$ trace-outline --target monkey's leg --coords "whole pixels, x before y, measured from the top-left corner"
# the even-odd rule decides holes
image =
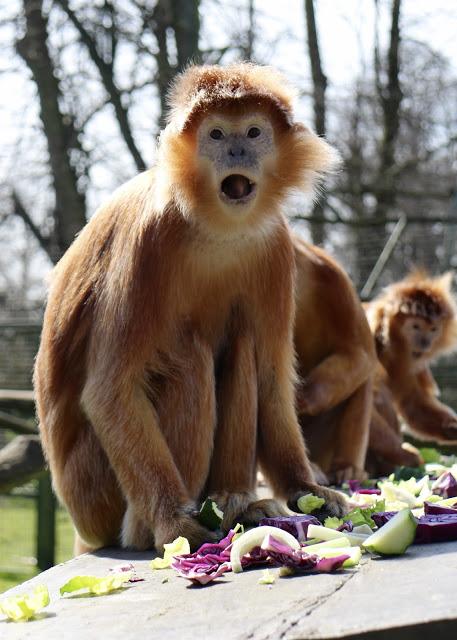
[[[257,500],[255,490],[256,484],[257,406],[257,378],[253,337],[241,331],[231,342],[219,369],[217,391],[218,421],[213,454],[207,488],[209,493],[224,512],[223,528],[228,528],[237,521],[256,525],[261,518],[284,514],[285,510],[274,500]]]
[[[89,425],[81,427],[77,440],[65,456],[60,458],[58,463],[50,460],[54,486],[57,494],[69,511],[77,532],[75,551],[80,553],[105,546],[118,544],[125,507],[125,501],[120,490],[116,477],[100,444]]]
[[[365,463],[369,437],[369,427],[372,408],[372,383],[371,379],[359,387],[345,403],[335,433],[335,439],[332,445],[333,455],[329,476],[331,481],[340,484],[351,479],[364,480],[367,476],[365,469]]]
[[[312,416],[328,411],[343,402],[357,390],[368,377],[373,366],[371,357],[362,349],[353,350],[347,353],[335,353],[327,357],[301,380],[297,389],[297,409],[299,414],[304,413]]]

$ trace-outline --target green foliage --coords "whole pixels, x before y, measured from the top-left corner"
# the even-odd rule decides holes
[[[36,518],[35,501],[32,497],[10,496],[0,496],[0,594],[16,585],[35,576],[40,570],[32,563],[36,553]],[[73,542],[74,534],[71,521],[65,510],[59,508],[57,512],[56,563],[60,563],[72,557]]]

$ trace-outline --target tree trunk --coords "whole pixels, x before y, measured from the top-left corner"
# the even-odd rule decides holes
[[[201,62],[201,53],[199,47],[200,29],[199,0],[157,0],[154,9],[151,14],[144,10],[143,17],[144,24],[154,33],[157,44],[157,53],[155,54],[157,66],[157,76],[156,80],[158,88],[161,109],[159,122],[161,128],[166,124],[167,102],[167,93],[171,82],[176,74],[180,72],[191,62]],[[171,30],[174,34],[177,54],[177,64],[171,63],[166,32]]]
[[[307,32],[308,51],[313,85],[313,95],[314,127],[317,134],[324,137],[326,131],[326,106],[325,95],[327,84],[327,78],[322,69],[321,59],[314,8],[313,0],[305,0],[305,12]],[[320,245],[324,243],[325,237],[325,228],[323,223],[316,222],[311,224],[311,234],[313,243]],[[315,204],[312,213],[313,217],[324,219],[324,202],[322,198],[320,202]]]
[[[396,202],[396,182],[394,169],[396,160],[396,148],[400,125],[400,113],[402,94],[399,78],[400,70],[399,52],[400,40],[400,18],[401,0],[392,0],[392,18],[389,47],[387,59],[387,82],[385,87],[380,86],[377,91],[380,91],[379,97],[383,115],[383,137],[381,142],[379,167],[377,184],[379,191],[377,195],[377,205],[375,215],[380,216],[387,215]]]
[[[23,0],[23,7],[26,25],[26,32],[22,39],[17,41],[16,46],[18,52],[30,69],[37,87],[40,104],[40,114],[47,142],[55,195],[54,230],[47,249],[48,255],[55,263],[69,246],[86,221],[85,195],[78,188],[76,171],[70,160],[71,151],[75,149],[81,150],[72,119],[62,113],[59,106],[61,95],[59,84],[54,72],[54,68],[47,46],[47,20],[42,11],[42,0]]]

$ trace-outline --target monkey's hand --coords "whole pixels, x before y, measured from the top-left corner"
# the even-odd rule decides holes
[[[310,483],[305,490],[300,491],[293,495],[287,502],[288,506],[291,510],[299,513],[297,502],[299,498],[310,493],[325,500],[325,503],[319,512],[323,515],[341,517],[350,511],[350,507],[345,495],[337,491],[319,486],[320,485]]]
[[[228,530],[238,522],[247,525],[254,526],[258,524],[261,519],[271,517],[287,515],[287,511],[280,503],[273,499],[266,499],[258,500],[256,495],[251,492],[238,492],[236,493],[224,492],[211,497],[224,513],[222,525],[223,530]]]
[[[180,536],[187,538],[190,545],[191,551],[196,551],[204,542],[216,542],[219,538],[214,532],[207,529],[198,522],[195,517],[188,515],[181,515],[172,519],[163,520],[156,524],[154,531],[154,542],[156,550],[161,554],[164,544],[171,542]]]
[[[327,474],[331,484],[341,485],[341,484],[350,480],[357,480],[362,481],[368,478],[367,472],[363,469],[352,464],[334,463],[332,470]]]
[[[171,542],[180,536],[187,538],[193,551],[206,542],[217,541],[217,536],[211,531],[200,525],[194,516],[198,513],[192,504],[182,508],[179,512],[158,518],[153,529],[145,520],[138,517],[132,507],[128,507],[123,522],[121,538],[123,547],[132,548],[142,550],[155,546],[157,552],[162,553],[164,544]]]
[[[314,383],[308,379],[306,379],[301,382],[297,389],[296,396],[296,404],[298,415],[305,414],[313,416],[320,414],[327,408],[327,401],[325,395],[325,389],[321,385]]]
[[[311,461],[310,460],[310,464],[313,471],[315,481],[320,485],[322,485],[326,486],[330,484],[329,478],[328,477],[322,470],[319,465]]]
[[[446,441],[457,441],[457,417],[455,414],[451,414],[448,418],[443,421],[442,428],[443,434]]]

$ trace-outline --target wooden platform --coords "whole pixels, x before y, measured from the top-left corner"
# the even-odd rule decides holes
[[[191,639],[284,640],[351,638],[377,640],[445,640],[457,638],[457,543],[415,546],[403,557],[388,559],[364,559],[358,569],[336,573],[277,579],[275,584],[268,586],[257,584],[262,571],[258,569],[238,574],[227,573],[225,578],[206,587],[191,586],[171,570],[153,571],[148,566],[153,553],[133,553],[107,548],[95,554],[85,555],[53,568],[30,581],[9,591],[8,595],[31,589],[37,583],[47,584],[51,594],[51,602],[41,619],[25,623],[0,622],[0,639],[5,640],[141,640],[146,639],[175,640]],[[109,596],[60,598],[58,589],[71,577],[82,574],[106,575],[112,566],[124,560],[133,562],[139,575],[145,579]]]

